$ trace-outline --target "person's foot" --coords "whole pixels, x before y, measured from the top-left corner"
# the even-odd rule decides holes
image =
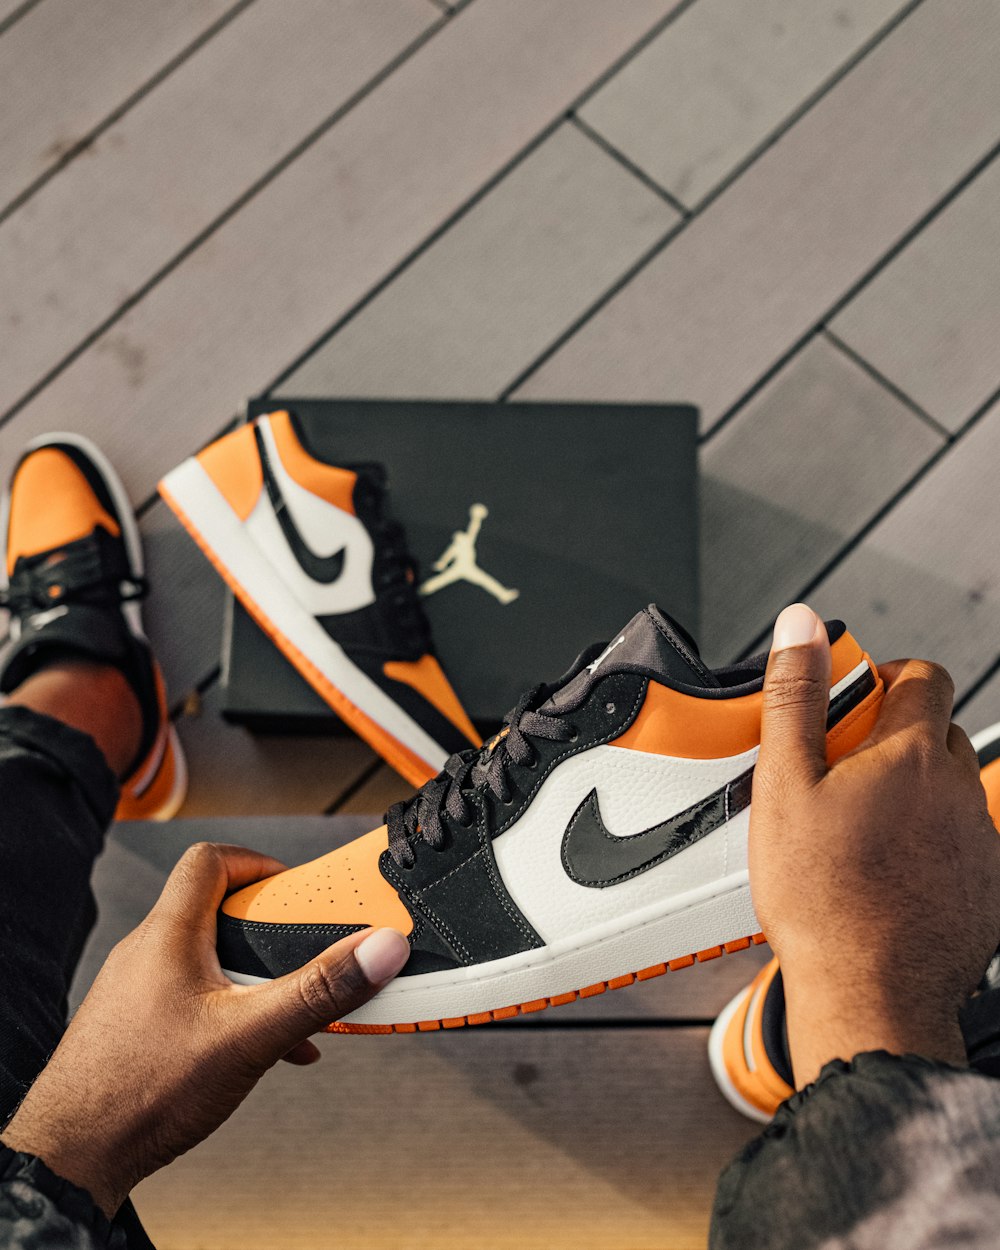
[[[139,601],[146,591],[140,536],[124,487],[111,465],[94,445],[79,436],[58,432],[30,442],[10,477],[0,515],[6,555],[0,578],[3,604],[10,610],[10,639],[0,658],[0,692],[9,695],[46,668],[79,660],[120,670],[138,701],[142,721],[134,756],[124,770],[117,819],[168,819],[179,809],[186,791],[186,771],[180,747],[169,721],[163,679],[143,632]]]
[[[220,965],[235,982],[249,984],[281,975],[306,963],[339,937],[368,926],[396,928],[409,936],[412,955],[401,977],[334,1028],[363,1033],[412,1032],[482,1023],[565,1003],[750,947],[759,931],[748,885],[747,850],[751,780],[758,750],[766,655],[715,672],[706,668],[686,633],[651,604],[607,645],[591,647],[559,682],[528,692],[505,719],[505,728],[481,749],[455,755],[413,800],[390,808],[385,825],[332,853],[229,895],[218,915]],[[840,622],[831,623],[832,671],[828,748],[833,759],[861,742],[876,717],[883,690],[872,662]]]
[[[747,987],[729,1002],[714,1023],[709,1040],[710,1067],[720,1092],[735,1109],[748,1118],[764,1123],[769,1122],[780,1104],[794,1093],[794,1080],[787,1038],[784,990],[778,960],[773,958]],[[959,1017],[969,1059],[978,1069],[1000,1076],[1000,950]],[[1000,722],[971,738],[980,763],[980,775],[991,816],[1000,829]]]

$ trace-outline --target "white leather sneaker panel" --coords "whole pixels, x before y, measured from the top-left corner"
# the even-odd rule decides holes
[[[335,529],[330,526],[330,509],[355,521],[358,520],[333,504],[303,487],[285,470],[269,419],[259,420],[258,427],[267,451],[270,468],[279,486],[292,519],[302,538],[317,556],[324,557],[334,554],[343,545]]]
[[[741,774],[755,762],[758,748],[737,756],[713,760],[682,759],[600,745],[559,765],[548,777],[521,818],[493,842],[496,862],[510,896],[547,945],[720,879],[746,867],[745,823],[733,821],[735,846],[728,845],[729,824],[654,867],[615,885],[600,887],[581,886],[567,875],[561,856],[563,837],[571,818],[592,789],[596,788],[602,817],[610,835],[626,837],[661,823]]]
[[[344,548],[344,570],[336,582],[320,590],[338,592],[334,606],[314,608],[317,614],[354,610],[375,601],[371,583],[374,552],[372,540],[363,523],[354,516],[301,486],[284,468],[269,421],[263,418],[258,425],[267,453],[272,473],[279,486],[290,518],[302,539],[318,557],[329,557]],[[280,531],[280,526],[267,527],[271,535],[278,534],[280,557],[279,568],[283,570],[290,557],[294,569],[309,586],[317,585],[301,570]],[[265,492],[254,511],[270,504]]]
[[[373,545],[367,530],[358,519],[313,496],[308,496],[318,508],[326,510],[327,524],[324,545],[326,555],[343,548],[345,553],[343,571],[336,581],[329,584],[317,583],[304,572],[290,548],[265,491],[244,524],[248,534],[303,607],[312,615],[317,616],[353,611],[375,602],[372,584]]]

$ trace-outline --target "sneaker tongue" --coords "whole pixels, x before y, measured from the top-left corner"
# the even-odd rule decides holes
[[[553,693],[540,710],[544,712],[558,712],[583,700],[595,682],[609,673],[619,671],[643,671],[655,678],[664,678],[673,683],[704,688],[718,688],[720,683],[701,661],[696,645],[684,629],[655,605],[651,604],[635,616],[607,645],[598,657],[584,667]]]

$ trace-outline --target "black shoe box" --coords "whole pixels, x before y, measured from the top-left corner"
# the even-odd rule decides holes
[[[697,410],[687,405],[644,405],[293,399],[269,397],[248,404],[248,417],[283,409],[293,411],[309,451],[332,464],[381,461],[388,469],[388,513],[403,524],[421,584],[434,592],[423,598],[438,655],[470,717],[487,734],[526,689],[558,677],[587,645],[610,637],[638,610],[653,600],[696,635],[698,594]],[[342,731],[343,725],[236,602],[229,601],[223,652],[226,718],[263,731]],[[476,529],[474,552],[482,586],[461,577],[433,591],[434,565],[450,550],[459,554],[458,571],[467,567],[470,527]]]

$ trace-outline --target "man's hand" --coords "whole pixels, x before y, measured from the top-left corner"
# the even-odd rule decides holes
[[[867,740],[828,769],[825,745],[831,658],[825,628],[807,606],[794,605],[779,616],[765,682],[760,756],[754,779],[750,834],[751,886],[758,917],[782,967],[792,1063],[799,1088],[814,1079],[825,1061],[879,1048],[963,1064],[966,1056],[956,1014],[1000,943],[1000,839],[988,814],[975,754],[964,732],[950,722],[954,686],[944,669],[922,660],[896,661],[878,668],[887,688],[877,724]]]
[[[227,893],[283,869],[274,859],[237,847],[201,844],[188,851],[175,868],[148,919],[115,947],[61,1042],[4,1133],[6,1146],[40,1156],[53,1171],[86,1189],[111,1217],[135,1184],[208,1136],[232,1114],[266,1070],[282,1058],[301,1065],[317,1061],[321,1053],[307,1037],[363,1004],[400,970],[410,953],[406,938],[392,929],[367,930],[344,938],[295,974],[253,987],[235,986],[223,976],[215,951],[217,908]]]

